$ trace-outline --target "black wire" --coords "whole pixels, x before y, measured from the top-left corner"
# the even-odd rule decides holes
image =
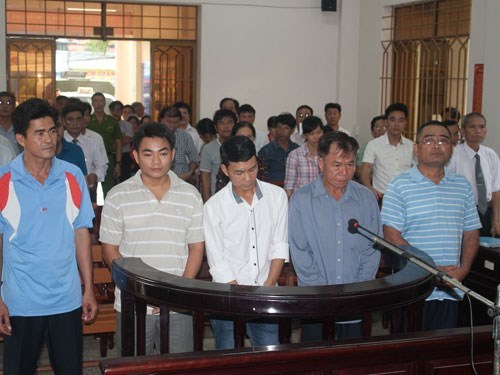
[[[473,316],[473,312],[471,300],[469,295],[465,294],[466,297],[469,305],[470,315],[470,322],[471,342],[470,353],[471,361],[471,365],[474,375],[478,375],[477,371],[475,367],[474,358],[474,335]]]

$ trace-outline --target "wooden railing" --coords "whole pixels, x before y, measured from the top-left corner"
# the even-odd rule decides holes
[[[411,304],[426,298],[431,292],[434,286],[433,276],[411,264],[401,262],[396,268],[394,274],[371,281],[341,285],[306,287],[260,287],[223,284],[182,278],[161,272],[146,265],[139,258],[124,258],[116,260],[113,264],[113,280],[121,290],[122,322],[121,330],[122,344],[122,356],[132,356],[136,345],[138,355],[145,354],[145,317],[147,304],[160,306],[161,353],[168,353],[168,337],[169,309],[174,308],[193,311],[195,350],[202,350],[203,333],[203,324],[206,314],[233,317],[235,321],[235,338],[237,346],[242,346],[244,337],[245,318],[266,317],[280,319],[280,343],[288,343],[290,334],[290,319],[303,317],[333,319],[345,316],[361,315],[367,312],[389,310]],[[323,338],[331,337],[330,326],[324,325]],[[420,251],[419,256],[432,263],[432,260],[425,254]],[[134,329],[134,310],[137,330],[137,338]]]

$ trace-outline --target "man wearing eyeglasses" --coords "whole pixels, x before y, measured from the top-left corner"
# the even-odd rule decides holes
[[[360,175],[360,182],[369,188],[373,191],[380,203],[387,186],[392,179],[402,173],[411,168],[413,161],[413,142],[409,139],[402,136],[407,124],[408,114],[408,109],[406,105],[402,103],[395,103],[388,106],[385,111],[387,132],[384,135],[369,142],[365,148]]]
[[[381,213],[385,239],[399,246],[411,245],[427,253],[441,270],[461,281],[467,276],[478,249],[480,223],[471,187],[466,178],[445,168],[452,155],[451,135],[449,129],[440,122],[432,121],[421,126],[417,133],[417,142],[414,146],[414,151],[418,160],[418,165],[400,175],[393,180],[385,191]],[[453,328],[458,325],[458,302],[464,294],[444,283],[437,283],[436,288],[424,303],[422,318],[422,330]]]
[[[305,137],[303,134],[302,126],[302,122],[308,117],[313,116],[313,110],[310,106],[303,104],[298,107],[296,111],[296,122],[297,126],[296,130],[291,137],[291,141],[296,143],[300,146],[305,143]]]
[[[14,95],[9,92],[4,91],[0,93],[0,135],[8,139],[13,147],[16,154],[20,153],[22,149],[21,148],[16,140],[11,117],[14,110],[16,106],[16,99]]]

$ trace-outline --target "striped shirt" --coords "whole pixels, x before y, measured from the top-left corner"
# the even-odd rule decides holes
[[[467,180],[462,176],[449,171],[445,171],[445,176],[438,185],[424,177],[416,166],[394,179],[385,192],[381,214],[383,224],[392,227],[400,232],[403,238],[411,245],[429,254],[437,266],[454,265],[459,267],[460,261],[463,233],[481,228],[471,187]],[[444,287],[435,289],[426,300],[460,299],[462,294],[449,288]]]
[[[170,178],[170,188],[160,201],[143,185],[140,171],[134,176],[113,188],[108,194],[103,208],[100,231],[100,242],[119,246],[119,251],[123,257],[139,257],[148,265],[158,270],[179,276],[183,274],[188,258],[188,244],[204,241],[202,214],[202,202],[199,192],[191,185],[182,181],[170,170],[168,174]],[[118,289],[115,293],[115,309],[120,312],[120,296]]]
[[[318,157],[317,155],[311,155],[306,143],[293,151],[288,155],[286,163],[286,169],[284,187],[287,190],[292,190],[294,191],[311,182],[319,176]]]

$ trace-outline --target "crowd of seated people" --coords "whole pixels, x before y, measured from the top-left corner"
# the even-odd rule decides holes
[[[415,142],[404,136],[409,117],[408,107],[402,103],[393,103],[371,121],[372,140],[363,146],[340,124],[342,109],[338,102],[324,105],[324,122],[309,105],[299,105],[294,115],[288,112],[278,113],[267,120],[267,134],[255,128],[256,110],[251,104],[240,105],[235,98],[224,98],[211,118],[204,118],[193,124],[190,104],[181,102],[162,108],[157,119],[152,119],[139,101],[127,106],[117,100],[109,105],[110,116],[104,110],[104,94],[94,93],[91,105],[72,98],[58,101],[57,139],[48,137],[43,142],[54,143],[56,157],[79,166],[93,202],[97,183],[102,183],[105,198],[100,231],[104,259],[110,268],[114,259],[131,256],[141,257],[145,263],[160,270],[188,278],[196,277],[206,253],[211,275],[216,283],[275,286],[285,262],[293,261],[299,285],[331,285],[374,279],[381,255],[367,239],[348,233],[347,220],[353,216],[374,232],[401,246],[414,246],[428,253],[442,270],[461,280],[467,275],[478,248],[480,228],[482,236],[500,236],[500,162],[495,151],[483,145],[487,130],[485,117],[480,113],[467,114],[460,125],[460,113],[454,108],[443,109],[442,122],[432,119],[419,126]],[[0,182],[18,160],[23,160],[27,139],[10,117],[16,106],[15,97],[3,91],[0,95]],[[457,325],[460,293],[447,285],[438,284],[423,306],[423,328],[449,328]],[[192,343],[186,333],[191,325],[191,316],[182,311],[171,313],[171,351],[191,351]],[[247,330],[254,345],[273,345],[277,343],[277,327],[274,321],[248,321]],[[218,348],[232,348],[233,323],[219,316],[211,320]],[[147,331],[147,355],[159,350],[158,308],[148,306]],[[360,321],[348,318],[337,323],[338,338],[360,336]],[[322,336],[317,321],[303,321],[303,341],[317,340]],[[9,218],[0,203],[0,234],[8,233]],[[116,297],[116,311],[120,311],[120,299]]]

